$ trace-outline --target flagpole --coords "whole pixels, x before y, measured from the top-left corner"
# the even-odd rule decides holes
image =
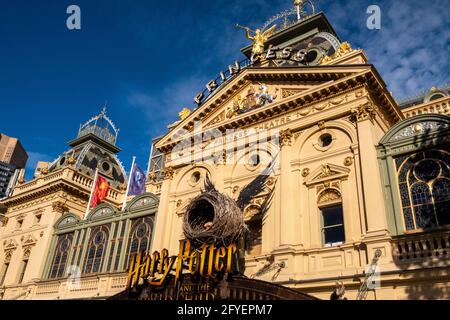
[[[86,210],[83,220],[85,220],[86,219],[89,212],[92,199],[95,189],[98,177],[98,168],[96,168],[95,172],[94,179],[90,195]]]
[[[128,194],[131,183],[131,180],[135,164],[136,157],[134,156],[133,155],[132,163],[129,175],[127,187],[126,191],[122,208],[122,211],[126,209],[125,208],[127,203]]]

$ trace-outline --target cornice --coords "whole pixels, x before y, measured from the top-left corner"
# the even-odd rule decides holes
[[[371,97],[378,102],[375,108],[383,108],[382,113],[389,117],[389,122],[395,123],[402,119],[403,115],[390,94],[387,91],[384,85],[378,75],[374,70],[373,66],[369,65],[364,65],[363,71],[358,74],[352,74],[345,78],[335,81],[326,83],[280,100],[265,107],[241,115],[208,128],[209,129],[218,129],[224,132],[228,129],[242,128],[251,124],[255,124],[271,117],[282,114],[300,107],[305,108],[323,101],[350,90],[364,87],[368,90]],[[163,152],[169,152],[179,141],[172,141],[168,140],[165,144],[161,144],[157,147]],[[362,66],[352,67],[361,69]],[[338,68],[343,66],[335,66]],[[259,69],[258,72],[263,72]]]

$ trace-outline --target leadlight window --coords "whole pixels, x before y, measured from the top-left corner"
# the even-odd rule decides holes
[[[324,245],[327,247],[343,244],[345,241],[345,234],[343,214],[343,209],[341,204],[332,206],[321,208],[323,223],[322,234],[323,232]]]
[[[91,231],[91,235],[88,244],[87,252],[85,260],[83,273],[95,273],[100,272],[102,267],[106,251],[107,244],[109,237],[110,229],[109,225],[103,225],[101,226],[93,227]]]
[[[63,277],[67,263],[68,256],[70,251],[73,239],[73,233],[69,234],[62,235],[58,237],[58,238],[56,247],[53,260],[51,265],[50,276],[51,279]]]
[[[406,231],[430,228],[450,224],[450,154],[442,150],[430,150],[414,154],[408,157],[396,158],[398,183],[405,227]]]
[[[140,218],[132,220],[131,228],[130,233],[128,240],[126,269],[128,268],[128,264],[133,254],[141,252],[147,253],[150,248],[150,244],[152,233],[153,223],[153,219],[147,216],[147,217]]]
[[[120,237],[117,240],[117,248],[115,257],[114,268],[112,271],[117,271],[119,268],[120,259],[122,251],[123,244],[126,226],[126,221],[123,221],[121,227]]]

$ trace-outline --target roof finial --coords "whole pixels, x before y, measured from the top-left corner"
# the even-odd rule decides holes
[[[108,102],[106,99],[105,102],[101,112],[101,116],[105,116],[107,111],[107,106]]]

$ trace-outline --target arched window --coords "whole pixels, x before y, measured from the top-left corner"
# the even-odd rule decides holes
[[[88,248],[85,260],[83,273],[95,273],[100,272],[102,267],[110,232],[110,226],[103,225],[92,228],[90,238],[88,244]]]
[[[126,268],[128,268],[128,264],[133,254],[141,252],[147,253],[150,248],[150,243],[152,234],[153,224],[153,219],[147,216],[133,220],[131,225],[130,234],[129,234],[127,251]]]
[[[64,276],[65,271],[67,263],[68,256],[72,245],[73,237],[73,233],[62,235],[58,237],[53,260],[51,266],[50,275],[50,279],[59,278]]]
[[[412,230],[430,228],[450,224],[450,212],[448,209],[450,205],[450,156],[447,152],[439,150],[430,150],[417,153],[408,157],[400,158],[396,161],[398,170],[398,177],[400,196],[402,205],[404,220],[406,230]]]

